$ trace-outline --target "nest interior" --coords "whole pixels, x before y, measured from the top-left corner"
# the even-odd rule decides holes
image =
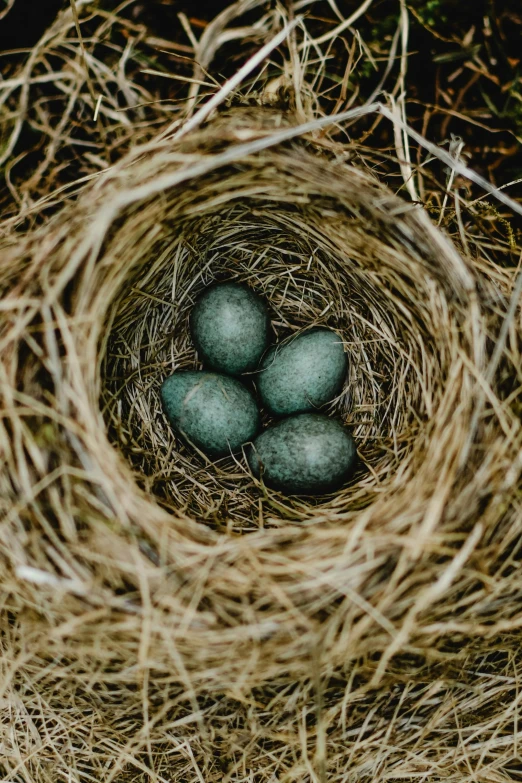
[[[333,514],[350,516],[402,485],[423,467],[435,428],[448,426],[447,415],[462,395],[463,415],[459,449],[467,449],[466,374],[455,369],[460,349],[480,361],[483,347],[470,330],[474,278],[450,245],[434,232],[418,210],[393,198],[357,169],[332,166],[301,149],[246,164],[238,170],[222,169],[198,183],[154,201],[127,220],[111,240],[106,256],[123,265],[125,278],[115,296],[113,279],[99,289],[110,303],[102,368],[103,408],[111,439],[132,464],[137,482],[174,514],[180,509],[220,529],[254,530],[266,524],[285,524],[289,518],[312,521]],[[241,459],[214,464],[195,454],[175,438],[162,413],[158,390],[162,380],[175,369],[200,367],[188,333],[188,315],[199,292],[212,281],[230,279],[247,283],[268,301],[277,340],[313,324],[327,325],[339,331],[349,358],[350,374],[344,389],[329,410],[352,428],[359,445],[360,469],[348,487],[318,504],[274,497],[273,493],[259,493]]]
[[[459,780],[470,755],[448,758],[448,746],[432,740],[438,730],[459,737],[458,720],[442,705],[453,698],[473,712],[473,674],[486,665],[495,635],[506,635],[495,655],[516,650],[509,635],[519,620],[517,564],[522,523],[517,502],[517,418],[484,381],[502,297],[489,278],[466,262],[420,207],[397,198],[363,168],[319,153],[311,142],[267,143],[255,151],[238,142],[245,115],[235,112],[178,144],[159,144],[101,178],[68,212],[5,251],[1,277],[6,300],[2,347],[2,387],[5,401],[2,541],[6,671],[23,694],[38,737],[45,728],[53,742],[33,749],[34,736],[17,731],[9,745],[6,772],[14,780],[21,763],[40,781],[66,763],[80,781],[105,770],[105,779],[199,780],[356,780],[402,777],[413,769],[403,749],[431,736],[426,753],[419,750],[419,775],[443,770],[444,779]],[[267,298],[278,338],[314,323],[330,325],[341,335],[351,362],[346,388],[330,409],[353,429],[361,457],[360,470],[343,490],[319,501],[283,497],[256,485],[240,459],[211,464],[182,445],[167,426],[157,395],[162,379],[176,368],[199,367],[187,330],[188,313],[199,291],[214,279],[242,280]],[[486,738],[491,712],[501,708],[492,696],[484,710],[477,736]],[[214,143],[228,134],[234,140],[222,153]],[[23,724],[25,707],[17,705],[13,719]],[[460,691],[455,673],[469,667]],[[38,695],[43,687],[49,699],[42,707]]]

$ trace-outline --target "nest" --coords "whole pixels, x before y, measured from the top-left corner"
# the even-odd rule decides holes
[[[501,401],[495,372],[511,360],[494,352],[504,314],[507,276],[493,276],[465,259],[418,205],[401,200],[363,166],[326,154],[309,138],[278,143],[279,128],[291,127],[294,117],[269,110],[234,109],[176,142],[152,144],[87,187],[77,201],[25,239],[11,236],[3,255],[0,283],[4,293],[1,365],[3,402],[2,557],[4,680],[12,694],[3,775],[9,779],[111,780],[383,781],[414,776],[445,780],[508,780],[515,767],[498,745],[513,719],[510,688],[499,688],[495,671],[510,677],[519,662],[521,516],[517,491],[520,468],[520,430],[513,397]],[[311,324],[331,326],[342,336],[351,366],[346,386],[330,410],[352,429],[360,452],[359,470],[342,490],[322,499],[286,498],[256,483],[241,457],[213,463],[177,441],[162,412],[158,391],[164,377],[179,368],[200,368],[188,331],[188,316],[197,294],[220,278],[242,281],[266,298],[279,340]],[[488,753],[488,773],[483,779],[479,767]],[[511,346],[519,340],[512,322]]]

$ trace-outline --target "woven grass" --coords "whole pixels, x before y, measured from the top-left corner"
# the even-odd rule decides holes
[[[454,244],[418,205],[400,198],[376,179],[364,150],[350,145],[350,159],[312,132],[288,139],[301,118],[289,111],[235,107],[179,138],[160,136],[84,187],[76,200],[23,238],[7,227],[0,263],[1,323],[0,619],[2,736],[0,770],[8,781],[267,781],[504,781],[522,779],[517,739],[522,611],[521,540],[520,314],[512,270]],[[198,292],[215,279],[242,280],[266,298],[279,339],[313,323],[333,326],[342,337],[350,360],[349,379],[330,410],[353,429],[361,463],[349,486],[321,500],[284,497],[255,483],[242,458],[211,463],[176,440],[163,415],[158,392],[162,379],[176,369],[199,367],[188,333],[188,314]]]

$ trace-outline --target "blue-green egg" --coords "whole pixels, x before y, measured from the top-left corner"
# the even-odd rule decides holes
[[[317,327],[304,332],[284,343],[272,347],[263,359],[256,381],[260,397],[265,407],[278,416],[316,410],[335,398],[342,389],[347,370],[347,359],[341,339],[337,333],[329,329]]]
[[[227,282],[210,286],[199,297],[192,311],[190,319],[190,328],[194,344],[202,361],[208,367],[232,375],[236,375],[255,370],[269,342],[270,322],[266,304],[246,286],[231,282]]]
[[[337,490],[349,477],[353,470],[356,459],[356,445],[350,432],[338,421],[320,414],[304,413],[283,419],[267,429],[257,437],[247,453],[249,464],[254,475],[258,478],[261,474],[266,485],[287,494],[320,495]]]
[[[225,456],[238,450],[246,443],[253,440],[259,428],[259,411],[253,395],[238,380],[222,374],[192,371],[178,371],[166,379],[161,386],[161,398],[166,415],[174,430],[182,436],[185,440],[210,456],[217,458]]]

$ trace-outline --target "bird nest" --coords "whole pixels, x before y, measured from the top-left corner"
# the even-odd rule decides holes
[[[491,683],[491,700],[473,706],[478,671],[487,666],[493,640],[506,639],[497,656],[519,654],[512,634],[520,621],[519,543],[522,520],[517,504],[520,434],[512,400],[500,401],[494,373],[509,360],[493,353],[503,314],[503,287],[479,265],[470,265],[420,206],[399,199],[366,169],[322,152],[311,139],[290,141],[280,132],[294,121],[274,111],[235,109],[176,142],[152,144],[87,187],[76,202],[24,238],[11,237],[3,255],[0,283],[4,294],[1,365],[4,416],[1,433],[4,462],[2,485],[3,629],[8,679],[16,679],[22,698],[12,704],[7,776],[24,767],[39,781],[55,779],[62,765],[78,780],[381,780],[442,773],[440,779],[463,780],[467,755],[448,761],[444,735],[458,714],[475,715],[476,742],[487,742],[490,718],[501,710]],[[278,340],[311,325],[331,326],[342,338],[350,363],[345,388],[328,410],[352,429],[359,451],[358,469],[346,487],[324,498],[284,497],[254,481],[242,456],[213,462],[187,447],[169,428],[160,404],[160,382],[175,370],[200,368],[187,325],[195,298],[211,282],[225,279],[245,283],[267,300]]]

